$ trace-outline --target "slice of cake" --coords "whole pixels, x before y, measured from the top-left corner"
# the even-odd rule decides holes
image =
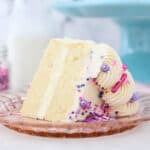
[[[76,89],[79,84],[83,84],[83,80],[86,80],[87,72],[87,64],[89,63],[89,59],[91,51],[94,46],[94,42],[83,41],[63,40],[55,39],[51,41],[51,42],[42,59],[38,70],[32,82],[29,90],[27,96],[27,98],[24,103],[21,111],[24,116],[52,121],[64,121],[68,120],[68,114],[73,106],[76,102],[78,98]]]
[[[22,115],[28,117],[56,122],[81,121],[85,121],[87,122],[92,121],[107,120],[111,119],[111,116],[119,116],[130,115],[134,114],[138,111],[138,107],[137,102],[132,101],[132,95],[134,91],[134,83],[131,75],[122,63],[119,56],[117,54],[112,48],[104,44],[100,44],[100,45],[90,41],[86,41],[61,39],[53,39],[50,43],[48,48],[45,53],[42,59],[38,70],[34,77],[29,90],[25,101],[21,110]]]

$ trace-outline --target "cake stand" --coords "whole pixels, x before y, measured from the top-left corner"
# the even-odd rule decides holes
[[[133,75],[138,82],[149,83],[150,83],[150,65],[149,67],[150,61],[150,16],[150,1],[148,0],[130,0],[125,1],[117,0],[93,0],[95,1],[85,0],[87,1],[81,0],[83,1],[56,2],[51,5],[51,7],[60,11],[66,14],[67,15],[81,17],[110,17],[120,26],[121,36],[121,41],[120,54],[123,60],[123,62],[127,64]]]

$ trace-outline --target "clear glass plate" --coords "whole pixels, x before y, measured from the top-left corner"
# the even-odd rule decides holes
[[[85,123],[81,122],[75,123],[53,123],[46,121],[40,120],[36,120],[29,118],[23,117],[20,113],[20,109],[24,101],[26,92],[21,92],[16,93],[10,92],[0,93],[0,123],[5,126],[9,128],[17,131],[21,133],[23,133],[40,136],[49,137],[76,137],[74,138],[83,137],[90,137],[108,135],[121,132],[132,128],[142,123],[142,122],[149,121],[150,119],[150,93],[144,91],[140,92],[140,100],[139,98],[140,105],[140,109],[139,113],[133,116],[121,118],[115,119],[117,120],[99,122]]]

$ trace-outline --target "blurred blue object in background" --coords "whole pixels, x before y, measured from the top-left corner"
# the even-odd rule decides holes
[[[148,0],[54,0],[57,1],[53,3],[52,6],[54,8],[68,15],[74,16],[87,17],[113,17],[111,16],[116,17],[138,16],[150,16],[150,10],[149,12],[150,5],[150,1]]]
[[[150,1],[148,0],[142,1],[144,0],[132,0],[128,1],[112,0],[95,0],[91,1],[87,0],[80,0],[78,1],[56,2],[52,5],[50,6],[70,16],[91,17],[109,17],[113,18],[113,20],[119,24],[121,29],[121,34],[122,40],[121,38],[120,56],[121,54],[123,60],[128,66],[137,81],[145,83],[150,83],[150,65],[149,67],[150,61],[150,10]]]

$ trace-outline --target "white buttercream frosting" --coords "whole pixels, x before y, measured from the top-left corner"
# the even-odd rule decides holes
[[[104,95],[103,100],[104,98],[106,102],[109,103],[110,106],[116,106],[124,104],[128,102],[131,98],[134,91],[135,84],[130,73],[127,70],[126,72],[127,76],[127,80],[125,81],[126,83],[124,84],[119,88],[117,92],[113,93],[112,92],[110,88],[109,92]]]
[[[113,49],[106,45],[101,45],[99,46],[102,50],[103,48],[105,52],[103,58],[104,56],[103,60],[103,64],[105,64],[109,66],[109,70],[108,72],[104,72],[100,70],[99,71],[97,79],[98,84],[102,86],[100,87],[108,88],[112,87],[119,79],[121,75],[121,68],[122,64],[120,59],[116,52]]]
[[[126,116],[134,114],[137,112],[138,112],[139,107],[139,103],[137,102],[132,102],[134,103],[129,103],[117,106],[111,107],[110,111],[110,115],[113,116],[117,116],[115,115],[122,116]]]
[[[100,44],[92,47],[89,55],[90,55],[88,66],[88,70],[87,75],[91,79],[96,79],[95,83],[89,82],[86,83],[80,94],[81,97],[86,100],[90,101],[92,105],[95,104],[99,104],[97,105],[102,106],[103,102],[110,105],[109,106],[109,112],[111,116],[124,116],[136,114],[138,110],[139,106],[138,102],[136,101],[128,102],[130,101],[135,89],[135,84],[131,74],[127,69],[128,68],[123,68],[123,65],[118,54],[110,47],[104,44]],[[123,73],[124,75],[125,73],[125,80],[120,85],[115,92],[112,91],[113,87],[119,82],[121,82]],[[84,120],[86,115],[82,115],[83,111],[82,113],[77,114],[77,119],[80,120]],[[101,98],[99,94],[102,90],[104,92]],[[91,112],[95,113],[93,110],[89,109]],[[101,67],[106,66],[104,69]],[[79,108],[79,103],[78,106]]]

